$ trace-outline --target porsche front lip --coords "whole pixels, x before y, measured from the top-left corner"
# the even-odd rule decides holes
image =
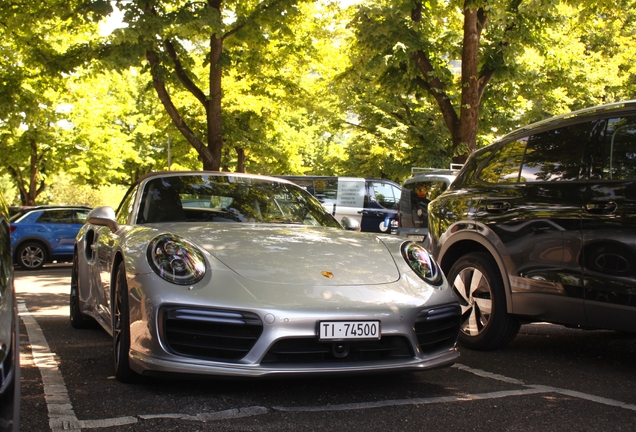
[[[454,347],[425,358],[415,358],[409,361],[387,361],[380,364],[367,364],[362,362],[333,365],[316,364],[264,366],[257,364],[218,363],[214,362],[201,363],[191,359],[167,360],[137,353],[131,353],[130,362],[134,370],[143,375],[172,374],[236,377],[279,377],[300,375],[304,376],[319,375],[382,373],[416,371],[422,371],[450,366],[459,358],[459,351]]]

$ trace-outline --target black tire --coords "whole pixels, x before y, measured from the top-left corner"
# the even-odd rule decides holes
[[[18,247],[16,254],[16,261],[24,270],[39,270],[48,260],[48,255],[46,249],[41,242],[25,242]]]
[[[130,367],[129,359],[130,347],[130,325],[129,318],[128,289],[124,264],[121,262],[117,268],[115,282],[114,296],[112,304],[112,321],[115,376],[120,382],[127,383],[135,382],[138,376]]]
[[[77,255],[75,252],[73,259],[70,292],[69,302],[70,314],[70,323],[73,328],[80,329],[84,329],[93,327],[95,321],[81,312],[79,301],[79,283],[78,270]]]
[[[448,274],[448,279],[459,298],[462,311],[462,320],[460,329],[459,340],[462,345],[468,348],[478,350],[494,350],[505,346],[513,340],[520,328],[519,320],[507,313],[505,292],[501,275],[496,264],[490,255],[483,253],[470,253],[460,258],[452,267]]]

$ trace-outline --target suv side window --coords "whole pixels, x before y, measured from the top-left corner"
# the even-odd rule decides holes
[[[481,180],[490,183],[517,183],[519,180],[519,175],[524,153],[526,148],[527,138],[520,138],[522,139],[507,143],[496,151],[492,156],[485,161],[485,166],[479,176]]]
[[[38,218],[37,223],[66,223],[70,224],[74,222],[74,210],[52,210],[50,211],[44,211],[40,217]]]
[[[601,178],[604,180],[636,180],[636,117],[628,117],[626,118],[617,118],[606,121],[605,127],[601,134],[601,140],[603,149]]]
[[[75,216],[76,218],[74,222],[77,223],[81,224],[85,224],[86,223],[89,211],[88,210],[84,211],[80,210],[81,211],[77,211]]]
[[[581,175],[583,152],[586,143],[589,139],[593,123],[586,122],[581,124],[568,126],[536,134],[529,138],[525,154],[520,178],[520,182],[561,181],[569,181],[579,179]]]

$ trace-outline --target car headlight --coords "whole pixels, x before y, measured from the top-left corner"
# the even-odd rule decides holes
[[[172,235],[166,234],[157,237],[150,242],[147,253],[149,263],[157,275],[169,282],[180,285],[188,285],[196,283],[202,279],[205,274],[205,260],[201,251],[193,245],[183,239]]]
[[[405,242],[401,247],[402,255],[413,271],[426,282],[434,285],[438,285],[442,283],[443,279],[441,270],[436,262],[427,250],[419,244],[412,242]]]

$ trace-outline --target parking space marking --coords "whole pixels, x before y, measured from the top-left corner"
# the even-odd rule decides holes
[[[541,393],[545,393],[545,389],[537,389],[529,388],[525,389],[493,392],[480,394],[463,394],[455,396],[447,396],[428,398],[418,398],[380,401],[322,406],[294,407],[272,407],[272,410],[286,412],[315,412],[338,411],[356,410],[411,405],[420,405],[469,401],[494,399],[513,396],[521,396]]]
[[[503,376],[503,375],[496,374],[478,369],[471,368],[467,366],[460,364],[454,364],[452,367],[469,372],[469,373],[485,378],[492,379],[512,384],[520,385],[524,385],[524,382],[520,380]]]
[[[74,412],[64,380],[55,358],[38,323],[28,310],[24,301],[19,301],[18,306],[20,317],[26,328],[34,362],[41,374],[45,398],[49,415],[49,424],[52,432],[123,426],[137,423],[141,420],[174,419],[203,422],[224,420],[263,415],[273,412],[324,412],[371,409],[396,406],[418,405],[485,400],[528,395],[555,393],[619,408],[636,411],[636,405],[575,391],[548,386],[524,384],[521,380],[458,364],[451,366],[462,371],[484,378],[522,386],[524,388],[476,394],[463,394],[429,398],[403,399],[335,405],[295,407],[277,406],[270,407],[254,406],[207,413],[200,413],[196,415],[174,413],[126,416],[106,419],[86,420],[78,420]]]
[[[49,425],[52,431],[80,430],[80,424],[74,412],[63,377],[59,369],[54,353],[52,353],[40,326],[28,310],[24,301],[18,301],[18,307],[19,315],[25,326],[31,348],[33,360],[40,372],[49,416]]]

